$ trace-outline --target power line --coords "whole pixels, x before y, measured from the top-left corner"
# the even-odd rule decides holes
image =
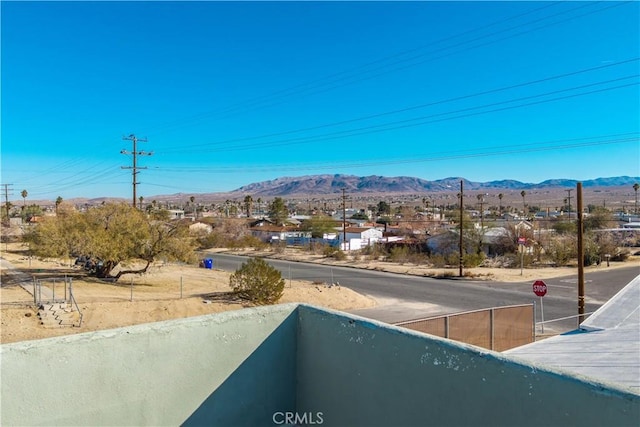
[[[141,155],[145,155],[149,156],[153,155],[153,152],[137,151],[137,142],[147,142],[146,138],[142,139],[138,138],[133,134],[130,135],[121,139],[128,140],[132,141],[132,151],[128,151],[124,149],[119,153],[127,155],[132,155],[132,166],[128,167],[124,166],[120,167],[123,169],[132,169],[132,188],[133,190],[132,205],[135,209],[137,201],[136,195],[136,188],[139,183],[136,179],[136,175],[140,172],[137,172],[142,169],[147,169],[147,167],[143,167],[137,166],[137,156]]]
[[[364,70],[373,65],[385,62],[434,45],[494,26],[553,6],[559,5],[562,2],[555,2],[520,14],[473,29],[420,46],[387,56],[344,71],[337,72],[316,80],[276,91],[270,94],[263,95],[228,107],[218,111],[203,113],[187,118],[173,121],[156,127],[156,129],[162,130],[163,128],[180,127],[181,123],[188,122],[199,121],[210,117],[219,114],[231,113],[244,107],[258,104],[264,100],[276,99],[286,96],[296,95],[302,93],[309,88],[325,85],[328,79],[330,84],[335,78]]]
[[[562,93],[639,77],[638,74],[619,78],[596,82],[524,97],[515,98],[503,101],[428,115],[356,128],[310,136],[278,140],[259,143],[216,148],[216,152],[225,151],[236,151],[254,148],[263,148],[316,142],[362,135],[418,126],[479,115],[509,110],[583,96],[637,85],[637,82],[601,89],[594,90],[537,101],[515,105],[468,113],[470,111],[483,109]],[[174,150],[171,152],[189,151],[191,150]],[[450,117],[438,118],[450,115],[455,115]]]
[[[192,149],[238,142],[255,140],[304,132],[342,125],[410,111],[444,104],[482,96],[533,85],[554,80],[586,73],[638,61],[640,57],[629,59],[608,64],[555,75],[507,86],[473,93],[431,102],[403,108],[345,120],[309,127],[249,137],[229,139],[215,142],[182,146],[178,149],[174,150],[165,150],[164,153],[187,151]]]
[[[197,172],[220,173],[257,172],[290,171],[303,171],[308,170],[353,168],[418,163],[492,156],[533,152],[554,151],[564,149],[573,149],[591,146],[597,146],[626,143],[638,143],[640,139],[637,132],[587,137],[566,139],[525,144],[491,147],[485,147],[481,152],[471,152],[464,150],[459,152],[449,151],[445,154],[436,156],[418,158],[345,163],[333,162],[324,164],[302,165],[298,164],[294,166],[286,165],[277,165],[266,167],[255,167],[245,166],[229,167],[221,166],[214,169],[207,167],[171,167],[167,168],[159,167],[150,169],[150,171],[175,172]],[[590,139],[594,141],[575,142]],[[550,145],[550,144],[562,143],[558,145]]]
[[[402,69],[412,67],[425,62],[435,60],[471,49],[487,45],[542,29],[554,25],[619,6],[627,3],[616,3],[600,9],[547,24],[540,27],[524,31],[506,37],[437,57],[421,61],[401,68],[397,68],[370,76],[356,79],[357,80],[309,93],[308,91],[315,88],[325,86],[351,78],[357,78],[358,74],[369,73],[381,68],[388,67],[389,64],[377,67],[372,70],[366,70],[352,76],[341,77],[337,79],[329,80],[333,77],[350,73],[393,58],[431,46],[474,32],[491,27],[497,24],[510,21],[517,17],[524,16],[534,12],[561,3],[554,3],[491,24],[437,41],[418,48],[411,49],[361,66],[348,71],[336,73],[313,82],[299,85],[247,101],[217,112],[205,113],[180,121],[175,121],[163,127],[180,127],[181,122],[197,122],[217,114],[230,114],[272,106],[278,102],[249,109],[246,108],[260,103],[263,98],[278,100],[280,98],[303,94],[307,92],[304,96],[325,92],[347,84],[351,84]],[[515,29],[520,29],[525,26],[598,4],[602,2],[591,2],[576,7],[501,30],[466,41],[461,42],[456,45],[438,49],[440,50],[453,48]],[[390,64],[392,65],[423,57],[429,53],[424,53],[407,59],[403,59]]]

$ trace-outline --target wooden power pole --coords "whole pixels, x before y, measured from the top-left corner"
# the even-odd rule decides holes
[[[143,139],[138,138],[133,134],[130,135],[121,139],[128,140],[132,141],[132,151],[128,151],[124,149],[120,152],[121,154],[132,155],[132,166],[121,166],[122,169],[132,169],[132,187],[133,191],[132,200],[132,205],[135,209],[137,201],[136,188],[138,183],[136,177],[137,173],[138,175],[138,170],[143,169],[148,169],[145,167],[141,167],[137,166],[137,156],[144,155],[151,156],[154,152],[137,151],[137,142],[147,142],[147,138]]]
[[[578,321],[578,325],[584,321],[585,305],[585,294],[584,271],[584,256],[583,233],[583,211],[582,188],[582,183],[578,181],[576,190],[577,208],[577,241],[578,263],[578,312],[579,316]]]

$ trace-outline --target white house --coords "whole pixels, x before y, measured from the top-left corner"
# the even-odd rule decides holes
[[[185,216],[185,214],[184,210],[173,209],[169,209],[171,210],[168,210],[170,219],[183,219]]]
[[[344,232],[339,234],[339,236],[343,250],[358,250],[365,246],[368,246],[382,239],[383,232],[375,228],[351,227],[347,227]],[[343,241],[344,235],[346,233],[346,247]]]
[[[311,238],[311,231],[303,231],[296,227],[268,225],[262,225],[264,226],[251,227],[250,230],[252,235],[266,242],[281,241],[286,241],[287,238],[297,238],[301,237],[306,238]]]

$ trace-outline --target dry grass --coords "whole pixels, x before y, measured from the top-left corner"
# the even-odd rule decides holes
[[[34,277],[45,278],[69,276],[73,278],[74,294],[84,315],[82,328],[47,329],[39,324],[31,294],[14,283],[15,279],[4,270],[0,271],[2,278],[0,293],[0,342],[5,343],[114,328],[138,324],[207,314],[239,309],[248,306],[246,302],[237,300],[230,292],[228,272],[187,265],[153,265],[145,275],[126,276],[118,283],[108,283],[84,276],[84,271],[71,266],[71,260],[49,260],[29,259],[23,246],[15,243],[2,246],[2,257],[18,269]],[[433,268],[407,263],[401,265],[388,262],[351,259],[340,261],[303,251],[288,249],[281,253],[251,250],[237,250],[232,253],[320,263],[341,266],[449,279],[458,275],[458,269]],[[374,300],[343,287],[295,280],[287,282],[281,302],[302,302],[340,310],[365,308],[377,305]],[[540,279],[576,274],[576,269],[571,267],[526,269],[485,268],[464,269],[464,276],[475,280],[489,280],[509,282],[529,282]],[[624,263],[612,263],[610,269],[640,264],[639,257],[634,256]],[[64,290],[59,280],[55,294],[60,295]],[[53,280],[44,280],[44,286],[53,288]],[[605,267],[588,267],[587,271]]]
[[[120,327],[131,325],[207,314],[243,308],[249,306],[246,302],[237,300],[230,292],[229,281],[230,273],[213,269],[205,269],[189,265],[155,265],[144,275],[123,277],[119,283],[108,283],[84,276],[82,271],[70,266],[69,260],[29,260],[23,247],[18,244],[9,244],[1,256],[18,269],[43,280],[43,286],[53,290],[53,281],[44,278],[69,276],[73,278],[74,295],[83,313],[83,325],[79,328],[46,329],[38,323],[32,295],[14,282],[4,269],[1,273],[3,285],[0,289],[0,342],[5,343]],[[372,307],[376,302],[347,288],[294,280],[287,282],[281,302],[302,302],[342,310]],[[55,293],[60,296],[64,292],[62,284],[58,279]]]

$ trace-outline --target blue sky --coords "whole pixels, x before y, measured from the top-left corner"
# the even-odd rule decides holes
[[[533,183],[553,178],[586,179],[625,175],[640,176],[639,42],[639,2],[92,2],[1,2],[2,115],[2,184],[11,184],[16,200],[24,188],[32,199],[114,196],[131,197],[131,182],[131,156],[119,153],[133,147],[121,137],[132,134],[148,139],[136,147],[154,155],[139,157],[138,194],[147,198],[159,194],[221,192],[276,177],[328,174],[411,176],[432,180],[455,176],[477,181],[512,179]]]

